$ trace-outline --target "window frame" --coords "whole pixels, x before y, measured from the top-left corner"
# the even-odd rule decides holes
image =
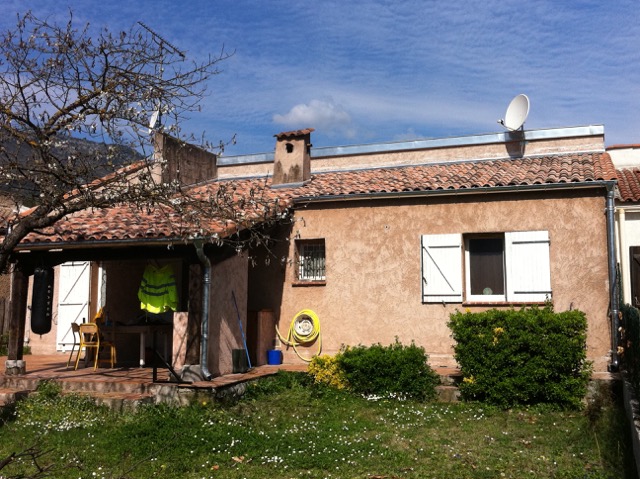
[[[326,246],[324,238],[316,238],[314,239],[295,239],[295,281],[300,284],[326,284]],[[315,260],[316,261],[320,260],[322,264],[320,267],[313,267],[305,269],[304,263]],[[320,274],[311,275],[309,269],[311,269],[315,272],[321,271],[324,274]],[[306,248],[316,252],[305,253]]]
[[[463,235],[464,241],[464,253],[465,257],[464,266],[465,284],[464,299],[469,302],[507,302],[507,289],[508,278],[507,271],[506,244],[504,232],[496,234],[475,234]],[[471,294],[471,259],[470,242],[477,239],[502,239],[502,255],[501,259],[503,288],[503,294]]]

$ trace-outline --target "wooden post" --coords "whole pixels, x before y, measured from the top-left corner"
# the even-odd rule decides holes
[[[11,299],[9,319],[9,333],[8,356],[5,367],[5,374],[10,375],[26,374],[26,367],[23,357],[23,346],[25,329],[28,291],[29,277],[17,264],[12,275],[12,282]]]

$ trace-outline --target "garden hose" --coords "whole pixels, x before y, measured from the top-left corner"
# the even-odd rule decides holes
[[[276,324],[276,332],[281,342],[288,346],[291,346],[298,356],[303,361],[309,362],[313,359],[304,357],[298,352],[298,346],[312,343],[317,340],[318,344],[318,350],[314,356],[320,355],[322,344],[320,330],[320,322],[318,317],[314,311],[307,309],[300,311],[296,314],[291,322],[289,329],[288,334],[286,339],[281,335]]]

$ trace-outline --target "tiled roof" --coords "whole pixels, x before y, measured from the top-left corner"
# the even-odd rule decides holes
[[[618,179],[618,188],[617,195],[619,200],[625,202],[640,202],[640,168],[631,168],[629,169],[621,169],[617,171]]]
[[[174,240],[197,235],[201,231],[206,231],[208,235],[216,234],[221,238],[226,237],[244,228],[266,220],[276,218],[291,205],[290,201],[282,195],[273,193],[271,189],[265,187],[265,180],[254,179],[211,183],[205,187],[196,188],[192,192],[192,198],[200,200],[200,204],[190,206],[179,212],[174,207],[166,205],[157,205],[142,207],[123,204],[107,209],[91,209],[78,212],[59,221],[53,226],[38,233],[31,233],[23,240],[22,244],[47,243],[84,243],[96,241],[109,241],[165,239]],[[211,204],[219,204],[225,212],[217,211],[218,217],[212,214]],[[266,196],[258,200],[259,194]]]
[[[215,218],[203,219],[206,215],[197,215],[197,221],[190,221],[187,214],[178,214],[165,207],[140,210],[130,206],[119,206],[106,210],[84,211],[59,222],[44,235],[32,233],[22,243],[100,241],[182,237],[202,228],[210,232],[215,231],[221,236],[234,232],[239,228],[279,215],[297,199],[311,200],[318,197],[336,197],[405,192],[454,191],[501,187],[580,183],[616,179],[616,172],[608,153],[585,153],[526,158],[439,163],[408,166],[314,173],[310,181],[302,186],[271,189],[269,179],[260,178],[214,181],[192,189],[191,194],[201,198],[218,196],[220,191],[233,191],[236,210],[243,212],[236,222],[219,220]],[[260,204],[274,205],[267,210],[261,209]]]
[[[447,190],[459,190],[508,186],[522,186],[584,182],[616,179],[616,172],[608,153],[586,153],[580,154],[479,161],[442,163],[411,166],[333,172],[313,175],[312,180],[309,184],[289,191],[295,197],[337,196],[397,192]]]

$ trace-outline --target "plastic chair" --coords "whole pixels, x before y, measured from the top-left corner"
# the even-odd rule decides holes
[[[77,355],[79,358],[80,352],[79,342],[80,338],[80,331],[79,324],[72,322],[71,325],[71,329],[73,337],[73,343],[69,358],[68,357],[67,368],[68,369],[73,357],[74,350],[77,348]]]
[[[97,369],[98,362],[109,362],[112,369],[116,361],[116,350],[115,345],[111,342],[102,340],[101,337],[98,325],[95,323],[85,323],[80,325],[79,324],[80,349],[85,348],[85,354],[87,354],[90,349],[96,350],[94,352],[94,370]],[[99,355],[101,348],[108,348],[110,352],[110,359],[100,359]],[[79,360],[79,352],[76,359],[75,368],[77,371]]]

